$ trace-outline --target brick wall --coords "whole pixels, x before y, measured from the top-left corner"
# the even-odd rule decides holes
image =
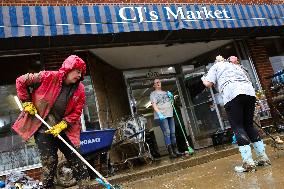
[[[41,180],[41,178],[42,168],[36,168],[38,169],[34,169],[26,171],[25,172],[28,176],[36,180]]]
[[[42,59],[44,65],[44,69],[47,70],[58,70],[61,66],[63,62],[66,58],[72,54],[72,51],[70,50],[53,50],[51,51],[44,51],[42,54],[43,58]]]
[[[283,0],[229,0],[225,1],[217,0],[205,0],[207,1],[199,0],[95,0],[97,1],[91,0],[2,0],[1,6],[6,6],[16,5],[20,6],[24,5],[35,6],[43,6],[54,5],[52,6],[59,5],[86,5],[101,4],[105,4],[109,3],[114,4],[119,4],[123,3],[128,4],[155,4],[153,3],[160,4],[172,4],[176,3],[193,4],[272,4],[283,3]]]
[[[123,76],[121,71],[104,62],[89,52],[88,61],[90,64],[90,70],[96,93],[99,105],[99,117],[103,127],[107,127],[111,124],[119,120],[124,116],[130,114],[129,104],[125,86]],[[115,127],[118,125],[114,125],[111,127]]]
[[[274,73],[272,66],[269,60],[269,57],[265,48],[261,40],[248,40],[248,42],[249,52],[254,63],[254,65],[258,74],[259,79],[263,89],[265,90],[265,93],[268,100],[269,106],[272,107],[272,102],[271,97],[272,99],[272,94],[270,91],[271,80],[269,79],[265,79],[265,77],[270,76]],[[262,125],[268,125],[272,124],[272,119],[269,119],[261,121]],[[274,112],[272,111],[271,110],[272,116],[274,116]]]

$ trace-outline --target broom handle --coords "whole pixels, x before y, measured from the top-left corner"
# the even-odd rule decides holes
[[[177,118],[179,124],[184,137],[186,142],[187,148],[188,146],[188,150],[191,154],[193,151],[193,150],[190,146],[188,141],[186,137],[186,135],[182,127],[182,124],[180,120],[175,107],[173,103],[173,100],[171,100],[171,103]]]

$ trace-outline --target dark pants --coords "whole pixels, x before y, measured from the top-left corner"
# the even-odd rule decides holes
[[[228,117],[230,123],[233,131],[235,133],[238,145],[239,146],[249,145],[251,141],[252,142],[256,142],[261,140],[260,135],[259,137],[258,130],[254,127],[253,126],[253,121],[255,106],[255,97],[241,94],[236,97],[225,105],[225,107]]]
[[[66,159],[70,165],[71,166],[73,175],[78,182],[79,182],[83,180],[89,181],[89,176],[87,168],[79,158],[58,138],[50,134],[40,133],[42,132],[38,132],[34,135],[35,141],[36,143],[40,153],[42,166],[43,176],[43,188],[45,189],[49,189],[54,188],[54,177],[56,174],[56,170],[58,162],[58,154],[57,156],[58,149],[63,153]],[[72,144],[65,134],[61,135],[69,144]]]

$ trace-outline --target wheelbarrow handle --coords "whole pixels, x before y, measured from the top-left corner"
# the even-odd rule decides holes
[[[121,144],[125,141],[130,139],[140,134],[146,130],[144,129],[128,137],[117,142],[112,145],[112,147],[114,147]]]

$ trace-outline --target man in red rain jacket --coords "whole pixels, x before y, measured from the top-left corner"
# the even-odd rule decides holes
[[[43,71],[34,74],[28,73],[17,78],[16,82],[16,86],[19,99],[23,102],[24,111],[20,115],[12,127],[24,140],[28,140],[33,134],[41,156],[41,160],[43,167],[43,188],[48,189],[54,188],[54,178],[58,161],[57,153],[58,149],[62,152],[72,168],[74,176],[82,189],[89,187],[87,185],[89,178],[88,172],[86,167],[81,161],[62,141],[56,137],[60,134],[69,143],[75,147],[79,147],[80,143],[80,135],[81,125],[80,118],[85,101],[85,94],[84,87],[82,83],[83,77],[86,73],[86,66],[84,61],[76,55],[70,55],[63,63],[59,71]],[[53,127],[49,129],[34,116],[37,112],[40,116]],[[29,93],[29,88],[33,89],[31,93]]]

